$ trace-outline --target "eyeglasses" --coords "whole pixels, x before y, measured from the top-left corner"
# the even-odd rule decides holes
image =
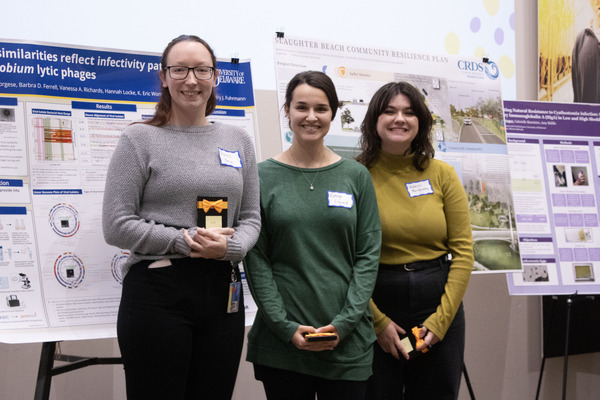
[[[194,71],[194,76],[199,80],[207,80],[212,78],[215,69],[214,67],[204,66],[189,67],[185,66],[167,66],[166,68],[169,72],[170,77],[175,80],[183,80],[187,78],[190,70]]]

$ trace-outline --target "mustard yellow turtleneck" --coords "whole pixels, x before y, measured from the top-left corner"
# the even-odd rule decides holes
[[[381,152],[378,161],[370,170],[376,192],[382,228],[382,244],[380,262],[384,264],[401,264],[434,259],[448,253],[452,255],[452,263],[443,295],[436,312],[424,321],[424,325],[441,339],[445,336],[465,293],[473,266],[473,251],[472,236],[467,199],[464,189],[453,167],[439,160],[432,159],[427,169],[421,172],[415,169],[412,163],[412,156],[396,156]],[[377,308],[371,300],[371,308],[377,333],[381,332],[391,320]],[[427,189],[427,182],[431,185],[432,193]]]

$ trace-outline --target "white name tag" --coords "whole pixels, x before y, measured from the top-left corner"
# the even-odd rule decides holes
[[[219,148],[219,155],[221,164],[229,166],[236,168],[242,168],[242,164],[239,152],[234,150],[233,152],[229,151]]]
[[[349,193],[338,192],[328,191],[328,205],[331,207],[341,207],[351,209],[354,203],[353,195]]]
[[[434,192],[429,179],[415,182],[406,183],[406,187],[410,197],[416,197],[435,193]]]

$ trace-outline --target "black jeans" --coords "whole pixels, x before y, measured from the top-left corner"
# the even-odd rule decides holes
[[[364,400],[366,385],[366,381],[332,380],[285,370],[254,364],[255,378],[263,382],[266,394],[268,400],[314,400],[316,394],[318,400]]]
[[[117,324],[118,339],[125,369],[127,396],[128,400],[139,400],[227,399],[231,398],[238,370],[244,335],[244,318],[243,295],[240,299],[240,309],[237,313],[227,314],[228,293],[232,267],[229,262],[203,259],[184,258],[172,260],[173,266],[149,269],[150,261],[143,261],[133,266],[125,277]],[[235,271],[239,280],[239,271]]]
[[[400,361],[386,353],[376,343],[374,351],[373,374],[369,381],[367,399],[374,400],[422,400],[429,399],[434,400],[457,399],[461,381],[465,341],[465,317],[462,302],[457,313],[443,340],[432,347],[429,352],[417,358],[406,361],[403,357]],[[401,267],[380,266],[373,299],[379,309],[410,334],[411,327],[421,325],[429,315],[435,312],[443,294],[451,261],[447,261],[439,266],[418,271],[407,272]]]

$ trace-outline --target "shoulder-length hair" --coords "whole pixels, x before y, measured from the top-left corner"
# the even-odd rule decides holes
[[[430,111],[425,103],[424,96],[411,84],[402,81],[388,83],[380,88],[373,96],[369,104],[367,112],[361,125],[361,133],[360,143],[362,152],[358,155],[356,159],[370,169],[378,160],[382,145],[382,141],[377,131],[377,122],[379,117],[385,110],[393,98],[399,94],[406,96],[410,102],[412,110],[418,118],[419,125],[418,132],[409,149],[409,154],[414,153],[413,164],[417,170],[422,171],[428,167],[430,159],[434,157],[435,151],[431,142],[431,132],[433,124],[433,119]]]
[[[172,101],[169,89],[161,86],[161,94],[158,103],[157,103],[154,116],[149,120],[144,122],[144,123],[155,126],[162,126],[168,123],[171,117]],[[216,68],[217,59],[214,52],[207,42],[200,38],[194,35],[180,35],[169,43],[163,52],[161,59],[161,69],[160,73],[166,74],[168,56],[172,48],[178,43],[186,41],[192,41],[200,43],[208,50],[211,56],[213,67]],[[210,115],[214,110],[216,106],[216,88],[213,87],[211,95],[207,101],[205,116]]]

